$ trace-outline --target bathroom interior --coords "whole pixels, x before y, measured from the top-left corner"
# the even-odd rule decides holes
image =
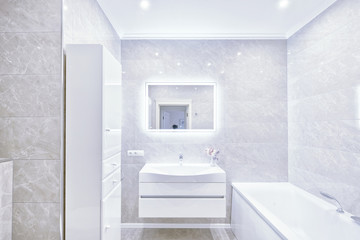
[[[225,1],[105,0],[1,0],[0,7],[0,240],[50,239],[59,240],[101,239],[105,240],[194,239],[198,240],[325,239],[360,239],[360,63],[360,0],[283,0]],[[172,117],[174,112],[179,115],[175,121]]]

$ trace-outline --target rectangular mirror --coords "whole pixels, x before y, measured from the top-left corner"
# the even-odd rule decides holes
[[[216,116],[216,83],[146,83],[146,130],[163,131],[214,131],[216,126],[215,122]]]

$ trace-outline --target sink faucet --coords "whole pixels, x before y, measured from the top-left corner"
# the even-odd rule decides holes
[[[183,164],[183,154],[181,153],[179,153],[179,165],[182,166]]]
[[[340,213],[344,213],[344,211],[341,205],[338,200],[334,197],[326,193],[320,191],[320,194],[327,198],[331,199],[332,200],[336,201],[336,202],[338,206],[337,210],[336,211]]]

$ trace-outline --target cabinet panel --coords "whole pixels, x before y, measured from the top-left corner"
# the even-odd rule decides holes
[[[103,199],[102,204],[103,213],[102,230],[102,240],[120,240],[121,238],[121,183],[119,183],[110,194],[107,198]]]
[[[139,198],[139,217],[144,218],[210,218],[222,218],[226,217],[226,198],[215,199],[177,198]]]
[[[120,183],[121,179],[121,172],[119,167],[116,171],[107,177],[102,181],[102,196],[105,197]]]
[[[225,183],[139,183],[139,195],[142,196],[165,196],[163,195],[170,196],[225,196],[226,192],[226,187]]]
[[[103,161],[102,168],[102,174],[104,180],[109,174],[110,174],[120,167],[121,168],[121,153],[119,153]],[[119,170],[121,171],[121,169]]]

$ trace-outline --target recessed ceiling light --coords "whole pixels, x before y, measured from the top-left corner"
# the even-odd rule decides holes
[[[159,53],[157,52],[155,52],[155,56],[159,56]]]
[[[64,5],[63,8],[64,11],[67,11],[68,9],[67,5]]]
[[[237,56],[239,56],[243,54],[241,52],[237,52]]]
[[[279,8],[283,8],[281,9],[287,8],[289,4],[289,0],[280,0],[278,3]]]
[[[147,0],[141,0],[140,5],[140,6],[143,10],[147,10],[150,6],[150,2]]]

